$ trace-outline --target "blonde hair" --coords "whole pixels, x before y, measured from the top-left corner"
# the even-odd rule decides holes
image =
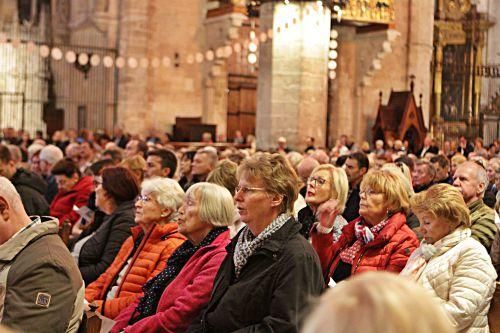
[[[457,165],[457,166],[467,161],[466,157],[460,154],[456,154],[451,158],[451,162],[453,165],[453,163]]]
[[[407,214],[409,207],[409,195],[406,187],[404,178],[392,171],[386,170],[370,170],[363,178],[360,187],[361,193],[365,188],[369,188],[375,191],[383,194],[389,207],[392,212],[403,211]]]
[[[427,190],[419,193],[412,197],[411,201],[411,209],[417,214],[429,214],[436,218],[442,219],[450,223],[456,227],[463,225],[470,228],[471,224],[469,210],[459,189],[447,184],[437,184],[432,186]]]
[[[405,184],[405,187],[407,191],[410,198],[415,194],[412,184],[410,168],[405,164],[401,162],[398,162],[398,164],[394,163],[388,163],[383,165],[381,169],[382,170],[386,170],[392,172],[393,172],[400,177],[401,177]]]
[[[178,183],[177,181],[168,178],[160,177],[155,177],[146,180],[142,182],[141,188],[143,193],[152,194],[158,203],[162,208],[167,208],[172,209],[175,213],[182,204],[184,199],[185,194],[184,191]]]
[[[273,194],[282,195],[283,199],[280,205],[280,213],[292,213],[294,204],[297,199],[300,180],[286,158],[279,154],[262,153],[258,153],[253,156],[243,161],[238,170],[238,178],[245,174],[254,179],[262,180],[267,191]]]
[[[186,193],[186,197],[195,197],[199,203],[199,215],[201,220],[206,223],[210,224],[215,227],[229,226],[233,223],[235,211],[232,194],[225,188],[215,184],[205,182],[201,182],[191,186]]]
[[[238,165],[230,160],[221,160],[217,165],[214,170],[211,171],[207,177],[206,182],[213,183],[224,187],[230,191],[231,195],[235,195],[235,189],[238,183],[236,176]]]
[[[423,287],[414,282],[389,272],[366,272],[339,284],[334,288],[329,290],[321,296],[317,305],[306,321],[302,333],[323,333],[327,332],[344,333],[358,332],[369,333],[453,333],[454,329],[446,316],[445,312]]]
[[[337,200],[338,203],[337,208],[341,214],[344,211],[347,200],[349,188],[348,179],[344,169],[336,167],[330,164],[322,164],[313,169],[311,175],[319,171],[324,170],[328,171],[330,176],[331,184],[331,191],[330,198],[338,199]]]
[[[144,178],[144,173],[146,169],[147,165],[146,161],[145,160],[142,156],[138,155],[134,155],[134,156],[124,159],[120,164],[120,166],[124,167],[130,170],[137,178],[141,183]]]

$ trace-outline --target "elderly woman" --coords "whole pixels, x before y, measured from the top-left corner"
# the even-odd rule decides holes
[[[70,159],[63,159],[56,163],[51,171],[55,178],[58,186],[58,192],[54,198],[50,206],[50,215],[59,219],[60,226],[66,221],[68,221],[73,225],[80,219],[80,215],[74,210],[75,206],[79,208],[86,205],[89,197],[94,189],[92,176],[82,176],[76,164]]]
[[[344,170],[329,164],[324,164],[315,168],[307,180],[307,189],[305,199],[307,206],[299,211],[298,216],[298,220],[302,225],[301,233],[304,237],[309,238],[309,232],[312,226],[317,221],[316,214],[320,206],[330,200],[335,200],[336,209],[339,213],[336,217],[333,226],[333,238],[336,242],[341,234],[341,230],[348,222],[340,215],[344,210],[347,199],[349,186],[347,176]]]
[[[218,273],[210,301],[201,321],[191,327],[188,331],[215,332],[249,331],[258,332],[268,331],[283,332],[298,332],[299,311],[302,311],[310,297],[319,295],[324,287],[319,260],[309,243],[300,234],[301,225],[292,217],[293,204],[297,197],[299,180],[286,158],[279,154],[264,153],[256,155],[243,161],[238,170],[239,185],[236,189],[235,200],[241,219],[246,225],[231,242],[227,249],[228,253]]]
[[[119,316],[115,319],[116,323],[111,331],[140,332],[183,332],[200,313],[209,300],[216,273],[226,254],[225,248],[229,241],[229,233],[226,227],[232,223],[234,212],[234,206],[232,197],[228,190],[218,185],[207,183],[198,183],[189,188],[183,205],[180,209],[178,218],[179,232],[184,235],[187,239],[169,258],[165,269],[154,278],[147,282],[143,289],[145,293],[143,297],[121,312]]]
[[[96,193],[96,206],[108,216],[105,219],[95,232],[88,236],[78,241],[75,245],[72,253],[78,263],[81,273],[86,285],[88,285],[97,279],[108,268],[115,258],[123,243],[131,234],[130,228],[135,225],[134,216],[134,200],[139,193],[139,188],[135,179],[129,170],[121,167],[105,168],[102,173],[102,180],[96,177],[93,181],[97,184]]]
[[[426,191],[415,195],[411,201],[411,206],[421,222],[421,228],[424,238],[419,248],[413,253],[401,274],[413,278],[437,298],[457,332],[489,332],[487,315],[495,288],[495,282],[497,275],[488,254],[482,245],[471,237],[469,210],[459,190],[447,184],[439,184],[433,186]]]
[[[340,213],[335,209],[328,207],[319,213],[320,221],[311,231],[312,243],[320,257],[324,275],[326,281],[338,282],[358,273],[366,271],[381,270],[400,272],[404,267],[410,255],[418,246],[418,240],[415,234],[406,224],[406,214],[409,207],[409,197],[402,176],[388,170],[373,170],[365,175],[360,185],[360,200],[359,217],[342,229],[342,234],[337,242],[332,243],[333,226],[336,216]]]
[[[141,195],[137,197],[135,205],[135,221],[137,225],[131,229],[132,235],[124,243],[110,267],[95,281],[88,286],[85,291],[85,297],[87,301],[97,303],[99,307],[98,311],[109,318],[114,318],[125,308],[134,302],[138,296],[142,294],[142,288],[145,283],[164,269],[167,261],[173,252],[186,240],[177,230],[178,225],[175,221],[177,216],[177,211],[184,199],[184,192],[178,183],[172,179],[162,178],[153,178],[143,182]]]
[[[413,282],[391,273],[383,272],[369,272],[357,276],[327,291],[320,299],[314,310],[306,321],[302,333],[322,333],[326,332],[345,333],[359,332],[370,333],[402,332],[407,333],[451,333],[455,331],[447,319],[446,315],[432,297],[426,294],[425,289]]]

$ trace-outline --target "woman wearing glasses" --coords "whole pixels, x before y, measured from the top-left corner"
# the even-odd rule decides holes
[[[167,261],[166,268],[144,285],[144,296],[122,311],[116,319],[116,323],[111,332],[184,332],[191,322],[200,315],[202,310],[209,301],[216,273],[226,254],[226,247],[229,242],[229,232],[227,227],[232,223],[234,215],[234,205],[232,196],[228,190],[218,185],[202,182],[191,186],[188,190],[183,205],[179,210],[178,231],[188,239],[181,246],[177,248]]]
[[[167,261],[175,250],[186,240],[177,230],[178,226],[176,222],[177,212],[184,199],[184,192],[178,183],[171,179],[158,177],[147,180],[142,183],[142,190],[135,203],[135,226],[131,229],[132,235],[123,244],[115,259],[106,271],[94,282],[87,286],[85,293],[85,297],[88,302],[95,302],[99,306],[98,311],[105,316],[113,319],[125,308],[134,302],[138,296],[142,294],[142,288],[145,283],[164,269]]]
[[[333,206],[327,206],[320,214],[319,223],[315,225],[311,231],[312,243],[320,258],[325,279],[330,283],[330,278],[335,282],[341,281],[351,276],[365,271],[382,270],[401,272],[412,252],[417,248],[419,243],[415,234],[406,224],[406,213],[409,207],[409,197],[403,181],[403,176],[387,170],[373,170],[365,175],[360,185],[360,202],[359,217],[342,229],[342,234],[337,242],[332,243],[332,237],[334,222],[339,212]]]
[[[134,199],[139,193],[139,187],[130,171],[121,167],[103,169],[102,175],[102,184],[97,184],[96,193],[96,206],[107,215],[103,222],[95,232],[78,242],[73,249],[73,254],[77,261],[81,273],[86,285],[88,285],[97,279],[109,266],[114,259],[124,241],[129,237],[131,233],[130,229],[134,224]]]
[[[313,223],[317,222],[317,217],[320,211],[320,207],[331,200],[329,204],[333,204],[335,209],[339,212],[334,221],[333,228],[333,238],[336,242],[341,234],[342,229],[348,222],[340,215],[344,210],[347,199],[348,191],[348,181],[347,176],[344,170],[329,164],[325,164],[317,167],[313,170],[307,181],[307,190],[305,198],[307,206],[300,210],[298,214],[298,220],[302,225],[301,233],[307,240]]]
[[[319,295],[324,287],[319,260],[311,246],[300,234],[301,225],[292,217],[293,206],[298,194],[298,178],[286,158],[279,154],[260,153],[243,161],[238,170],[239,183],[234,197],[241,219],[246,225],[232,240],[227,249],[228,253],[223,262],[215,280],[211,298],[200,321],[190,327],[187,332],[298,332],[299,315],[311,297]]]

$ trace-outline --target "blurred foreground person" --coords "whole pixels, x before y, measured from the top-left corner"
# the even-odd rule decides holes
[[[342,229],[342,233],[338,241],[334,243],[332,237],[334,222],[339,212],[335,207],[326,206],[319,214],[319,222],[311,231],[312,243],[320,258],[324,274],[325,280],[330,283],[330,277],[335,282],[339,282],[353,275],[366,271],[385,270],[399,273],[404,267],[411,253],[417,248],[419,243],[416,235],[406,224],[406,215],[409,208],[409,196],[404,176],[387,170],[372,170],[365,175],[360,185],[360,217],[350,223]]]
[[[320,298],[319,302],[307,320],[302,333],[405,333],[451,333],[455,332],[448,321],[444,312],[433,298],[427,295],[426,290],[412,282],[392,274],[384,272],[370,272],[353,278],[329,290]]]
[[[135,301],[138,296],[142,295],[142,288],[145,283],[164,269],[168,259],[177,248],[184,242],[185,238],[177,232],[178,226],[176,222],[177,212],[184,199],[184,192],[178,183],[171,179],[157,177],[142,182],[142,195],[138,196],[135,203],[135,221],[137,225],[131,228],[132,235],[124,243],[110,267],[95,281],[88,286],[85,291],[85,297],[88,302],[93,302],[99,305],[98,311],[107,317],[113,319],[124,309]]]
[[[68,250],[58,235],[58,221],[50,218],[42,220],[39,216],[28,217],[24,209],[19,195],[12,184],[5,177],[0,177],[0,323],[6,326],[21,332],[77,332],[83,313],[83,305],[84,285],[77,267]]]
[[[230,332],[234,331],[249,332],[297,332],[300,318],[300,311],[305,307],[311,296],[319,295],[324,287],[319,260],[315,252],[305,238],[300,235],[301,225],[292,217],[293,205],[298,195],[299,180],[289,163],[283,155],[263,153],[244,160],[238,169],[239,182],[234,197],[241,219],[246,225],[233,239],[227,249],[227,255],[216,277],[210,301],[204,313],[201,321],[189,328],[188,332]]]
[[[194,319],[198,317],[203,309],[209,301],[215,276],[226,253],[226,247],[229,242],[229,233],[226,227],[232,223],[234,212],[234,206],[232,197],[228,190],[218,185],[207,183],[199,183],[189,187],[183,206],[179,209],[178,229],[188,240],[175,250],[168,260],[166,268],[144,286],[144,296],[120,313],[111,332],[118,332],[122,330],[126,332],[184,332]]]
[[[471,237],[471,220],[469,216],[469,211],[458,189],[446,184],[438,184],[421,193],[414,196],[411,201],[411,207],[421,222],[421,229],[424,239],[419,248],[413,253],[401,274],[410,276],[427,289],[439,300],[443,309],[451,321],[457,332],[489,332],[487,315],[495,288],[495,282],[497,275],[486,250],[480,243]]]

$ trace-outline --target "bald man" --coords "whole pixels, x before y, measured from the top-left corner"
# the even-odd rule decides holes
[[[58,235],[58,219],[48,218],[43,220],[38,216],[28,217],[25,211],[20,197],[12,183],[6,177],[0,177],[0,323],[19,332],[74,332],[78,330],[83,312],[84,286],[79,270],[65,245]]]
[[[472,236],[477,240],[489,251],[497,232],[497,228],[495,224],[495,214],[494,210],[485,205],[483,201],[483,197],[488,185],[488,176],[485,168],[477,162],[467,161],[458,166],[453,177],[453,186],[457,187],[461,192],[465,202],[468,206],[470,211]]]

